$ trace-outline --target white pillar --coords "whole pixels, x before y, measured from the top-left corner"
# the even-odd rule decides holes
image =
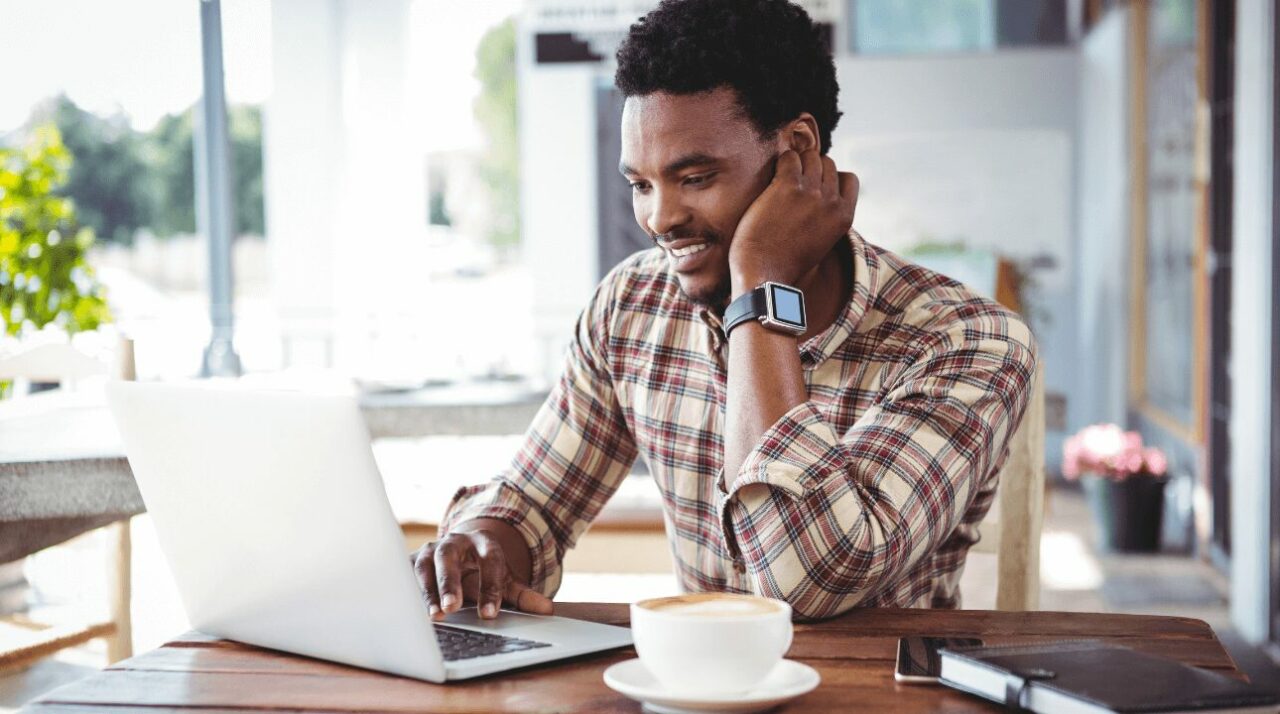
[[[368,368],[384,325],[397,325],[397,306],[408,305],[421,269],[416,260],[406,259],[421,242],[425,224],[425,182],[420,141],[413,118],[413,88],[409,84],[409,0],[273,0],[272,9],[273,92],[265,110],[264,147],[267,229],[272,265],[273,290],[281,324],[286,364],[321,365],[357,372]]]
[[[1077,323],[1074,384],[1068,404],[1070,410],[1069,431],[1097,421],[1124,423],[1126,415],[1129,315],[1116,305],[1127,305],[1129,285],[1129,212],[1130,180],[1129,104],[1131,79],[1129,67],[1131,8],[1122,5],[1107,13],[1080,43],[1076,202],[1078,260],[1075,281]]]
[[[339,325],[338,364],[341,368],[384,373],[404,350],[404,337],[418,324],[430,324],[431,312],[440,306],[424,305],[413,296],[420,292],[423,273],[421,248],[424,243],[427,217],[424,160],[418,135],[422,121],[413,121],[409,67],[410,0],[346,0],[343,5],[342,50],[342,114],[347,157],[338,207],[338,274],[336,299]]]
[[[542,377],[552,379],[558,374],[576,316],[585,306],[599,280],[598,261],[597,131],[620,131],[620,127],[596,127],[595,91],[600,82],[600,71],[595,65],[534,65],[529,39],[523,36],[519,66],[520,184],[523,252],[533,278],[534,331]]]
[[[1245,639],[1257,644],[1266,640],[1269,629],[1269,529],[1275,527],[1270,508],[1271,448],[1270,394],[1277,387],[1271,383],[1272,336],[1277,311],[1272,302],[1272,244],[1274,232],[1273,155],[1275,108],[1273,91],[1275,14],[1273,3],[1266,0],[1238,0],[1236,24],[1236,83],[1234,140],[1233,255],[1231,354],[1232,398],[1230,462],[1232,539],[1230,601],[1232,622]]]
[[[285,364],[331,365],[334,338],[334,242],[338,231],[333,210],[340,194],[339,178],[344,165],[345,144],[342,140],[339,28],[341,21],[339,0],[272,0],[272,94],[265,107],[263,136],[265,213],[273,295],[281,326]]]

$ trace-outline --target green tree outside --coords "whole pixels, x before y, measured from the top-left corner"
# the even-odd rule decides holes
[[[63,193],[75,201],[82,222],[92,228],[106,242],[129,244],[138,230],[144,227],[162,238],[196,231],[193,141],[193,108],[164,117],[149,132],[134,131],[124,116],[103,118],[82,109],[63,94],[37,108],[28,127],[51,122],[63,135],[67,151],[75,158]],[[232,182],[235,201],[234,234],[265,235],[262,167],[261,110],[255,106],[230,106],[228,124],[233,171]]]
[[[480,163],[480,177],[489,189],[493,222],[489,238],[492,244],[500,248],[514,248],[519,242],[520,230],[519,207],[519,163],[516,64],[516,25],[514,16],[491,29],[483,36],[477,48],[475,76],[481,83],[481,91],[474,104],[474,113],[486,138],[487,146]]]
[[[64,193],[75,200],[80,219],[106,241],[129,244],[135,232],[147,223],[149,208],[145,185],[141,179],[145,174],[145,166],[142,160],[142,137],[132,129],[123,115],[103,118],[83,110],[64,95],[59,95],[37,113],[34,124],[52,123],[58,128],[67,151],[76,159],[67,177]]]
[[[0,314],[6,335],[15,336],[53,324],[69,334],[95,328],[111,319],[103,290],[85,256],[94,239],[93,230],[79,225],[75,203],[55,192],[64,187],[73,161],[56,126],[46,126],[35,129],[25,146],[14,149],[0,148]]]
[[[180,114],[165,115],[145,137],[149,209],[148,227],[158,236],[165,237],[183,233],[194,233],[196,229],[194,163],[194,106]],[[228,127],[233,175],[232,184],[235,200],[234,235],[265,235],[265,218],[263,192],[262,125],[260,109],[255,106],[231,106],[228,111]]]
[[[253,105],[234,105],[228,108],[228,126],[233,173],[232,179],[235,198],[235,219],[233,224],[236,235],[265,236],[265,220],[262,133],[262,115],[260,107]]]
[[[193,129],[191,112],[163,116],[148,134],[144,147],[147,170],[144,179],[148,185],[149,217],[148,226],[156,236],[167,237],[184,233],[194,233],[196,224],[195,211],[194,158],[192,149]]]

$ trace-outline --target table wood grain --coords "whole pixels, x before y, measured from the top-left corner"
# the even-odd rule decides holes
[[[639,712],[640,705],[608,689],[601,676],[609,665],[636,656],[631,647],[461,682],[438,685],[281,653],[193,633],[44,696],[24,709],[37,714],[191,711],[272,710],[359,712]],[[1187,618],[1083,613],[866,609],[821,622],[798,624],[789,657],[813,666],[823,677],[819,688],[779,709],[784,712],[832,711],[959,712],[1002,711],[992,703],[939,686],[902,685],[892,679],[897,638],[912,634],[980,637],[991,644],[1098,638],[1245,680],[1206,622]],[[624,626],[630,624],[626,604],[558,603],[557,614]]]

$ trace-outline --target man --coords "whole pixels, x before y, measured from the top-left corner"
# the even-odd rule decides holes
[[[1035,366],[1032,336],[1017,315],[850,233],[859,183],[826,156],[839,114],[834,66],[807,14],[784,0],[667,0],[635,25],[618,51],[617,85],[624,95],[621,170],[632,186],[636,219],[658,245],[623,262],[604,279],[578,321],[562,376],[533,423],[510,469],[488,484],[460,489],[443,520],[443,537],[419,550],[414,562],[434,618],[475,601],[483,617],[493,617],[500,605],[549,614],[564,556],[640,457],[660,489],[678,577],[684,590],[749,592],[787,600],[800,618],[826,618],[856,606],[957,607],[959,571],[991,501],[1008,440],[1024,410]]]

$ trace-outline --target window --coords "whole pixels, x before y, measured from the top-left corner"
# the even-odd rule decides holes
[[[1066,44],[1068,40],[1067,23],[1067,0],[848,0],[849,50],[857,54],[908,54],[985,51],[1006,47]]]

